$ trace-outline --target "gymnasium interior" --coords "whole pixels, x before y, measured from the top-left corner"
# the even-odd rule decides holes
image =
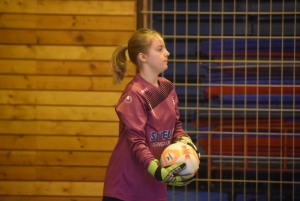
[[[300,201],[300,60],[300,3],[296,0],[114,0],[0,0],[0,201],[102,201],[105,173],[110,156],[118,138],[118,118],[115,112],[115,106],[124,88],[136,73],[134,65],[130,62],[124,81],[121,85],[113,85],[109,59],[116,47],[126,44],[133,32],[139,28],[151,28],[161,33],[170,54],[167,70],[160,75],[173,82],[178,96],[180,113],[184,130],[189,134],[201,153],[200,166],[193,183],[183,187],[168,187],[168,201]]]

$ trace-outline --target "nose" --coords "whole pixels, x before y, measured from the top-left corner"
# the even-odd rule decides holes
[[[168,57],[169,57],[170,54],[167,49],[166,52],[165,56]]]

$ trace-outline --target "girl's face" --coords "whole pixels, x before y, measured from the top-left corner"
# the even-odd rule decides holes
[[[160,37],[158,36],[153,38],[152,44],[148,50],[147,57],[147,61],[148,65],[152,70],[158,74],[159,74],[164,71],[168,68],[168,57],[170,54],[167,50],[165,46],[164,40]]]

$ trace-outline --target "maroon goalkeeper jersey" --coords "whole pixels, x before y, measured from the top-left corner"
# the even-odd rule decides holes
[[[156,87],[149,83],[137,74],[131,82],[126,87],[116,107],[116,112],[120,120],[119,131],[119,139],[111,156],[107,170],[104,186],[104,196],[114,197],[126,201],[166,201],[166,184],[157,181],[147,170],[150,163],[154,158],[159,160],[162,152],[170,143],[181,136],[187,136],[186,132],[183,131],[181,122],[179,120],[178,99],[172,83],[164,78],[159,77],[159,87]]]

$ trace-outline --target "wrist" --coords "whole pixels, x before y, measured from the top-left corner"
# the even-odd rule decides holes
[[[156,169],[157,170],[160,166],[159,161],[156,159],[155,159],[151,161],[149,165],[147,171],[148,169],[148,171],[151,175],[155,176]]]

